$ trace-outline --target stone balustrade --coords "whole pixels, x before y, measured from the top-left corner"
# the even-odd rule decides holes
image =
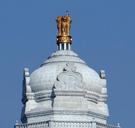
[[[42,122],[32,123],[26,124],[16,123],[15,127],[13,128],[120,128],[120,127],[119,125],[115,126],[117,125],[104,124],[93,122],[84,122],[68,121],[45,121],[47,122]]]

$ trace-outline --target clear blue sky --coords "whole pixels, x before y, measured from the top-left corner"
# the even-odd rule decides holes
[[[121,126],[124,128],[134,128],[135,102],[135,38],[135,4],[134,0],[70,0],[1,0],[0,3],[0,128],[11,128],[14,126],[15,120],[19,120],[22,106],[21,102],[22,84],[22,71],[24,67],[29,67],[31,72],[39,66],[52,52],[56,50],[56,25],[55,20],[58,15],[64,15],[65,10],[69,10],[71,14],[73,22],[72,23],[73,49],[85,60],[90,67],[94,68],[97,72],[101,69],[105,69],[107,74],[108,86],[107,84],[109,97],[108,101],[110,113],[109,122],[114,123],[120,122]]]

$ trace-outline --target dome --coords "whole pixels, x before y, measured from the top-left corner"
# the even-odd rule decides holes
[[[75,71],[73,72],[79,73],[82,78],[83,86],[79,89],[88,90],[94,92],[101,92],[101,90],[105,84],[106,83],[103,83],[98,73],[91,68],[87,66],[87,65],[84,61],[80,59],[76,53],[70,50],[58,50],[49,57],[41,66],[30,75],[30,85],[33,92],[38,92],[46,90],[51,90],[54,85],[56,82],[60,73],[62,73],[64,69],[67,65],[71,65],[67,67],[71,67],[71,71],[73,67]],[[67,79],[70,81],[71,77]],[[78,81],[76,80],[74,81],[76,81],[75,83]],[[70,86],[69,84],[68,86]]]
[[[87,65],[75,52],[71,50],[72,38],[70,34],[70,29],[71,17],[67,15],[68,16],[59,16],[57,19],[57,26],[58,30],[57,41],[57,46],[58,50],[51,55],[46,61],[42,63],[40,67],[30,74],[28,69],[24,69],[24,78],[23,82],[24,86],[23,97],[22,101],[24,105],[22,111],[22,120],[25,124],[26,122],[33,123],[33,121],[39,121],[37,120],[48,122],[49,120],[64,121],[70,121],[70,122],[74,121],[81,122],[79,121],[90,122],[94,117],[94,120],[105,124],[108,114],[108,107],[106,103],[107,96],[107,92],[105,74],[104,70],[101,70],[99,74],[94,70]],[[65,25],[66,19],[67,21]]]

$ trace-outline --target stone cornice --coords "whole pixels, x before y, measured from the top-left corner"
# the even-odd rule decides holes
[[[106,101],[107,95],[108,94],[100,94],[95,92],[89,91],[72,91],[58,90],[55,89],[54,92],[56,96],[74,96],[87,98],[89,100],[95,102],[102,101]],[[38,102],[47,100],[51,100],[51,98],[52,90],[48,90],[50,91],[44,91],[36,93],[35,94],[35,100]]]
[[[78,116],[76,115],[80,116],[83,115],[88,116],[97,117],[101,119],[105,119],[106,121],[107,117],[107,116],[103,114],[99,113],[97,113],[89,111],[85,111],[77,110],[79,111],[71,110],[56,110],[52,109],[54,110],[50,110],[44,111],[46,110],[40,111],[27,112],[26,114],[25,114],[27,118],[33,117],[46,116],[53,115],[51,116],[56,115],[75,115]]]

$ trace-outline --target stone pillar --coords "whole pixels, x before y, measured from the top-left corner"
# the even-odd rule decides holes
[[[96,128],[96,123],[95,118],[93,118],[91,128]]]

